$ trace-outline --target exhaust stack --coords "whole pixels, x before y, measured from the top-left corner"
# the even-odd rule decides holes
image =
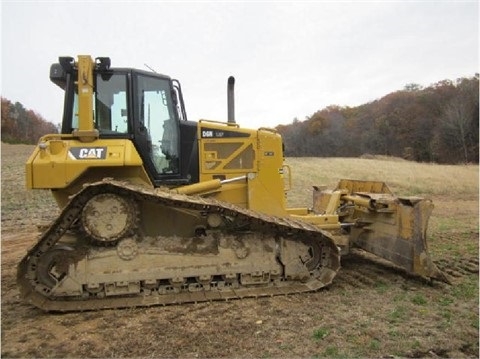
[[[235,120],[235,116],[234,95],[234,89],[235,79],[232,75],[228,78],[227,87],[227,107],[228,115],[227,119],[228,123],[236,123]]]

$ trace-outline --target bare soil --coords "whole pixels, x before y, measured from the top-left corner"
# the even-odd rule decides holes
[[[313,293],[255,299],[248,299],[175,306],[106,310],[64,314],[46,313],[21,301],[16,284],[16,265],[39,236],[36,225],[54,219],[58,211],[48,192],[39,191],[31,192],[24,190],[24,164],[34,146],[2,145],[2,160],[1,315],[1,357],[166,357],[197,358],[212,357],[259,358],[323,357],[428,358],[477,358],[479,354],[478,271],[478,195],[460,200],[452,195],[434,199],[436,207],[430,223],[430,251],[437,265],[453,277],[453,285],[427,281],[411,276],[381,260],[360,251],[342,259],[342,268],[331,287]]]

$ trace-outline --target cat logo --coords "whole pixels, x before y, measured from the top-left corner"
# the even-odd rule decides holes
[[[77,160],[105,159],[106,157],[107,147],[72,147],[69,151],[69,155],[70,159]]]

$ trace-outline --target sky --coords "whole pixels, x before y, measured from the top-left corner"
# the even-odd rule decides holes
[[[356,106],[373,101],[412,83],[428,86],[441,80],[472,76],[479,71],[479,1],[469,1],[257,1],[14,1],[2,0],[1,8],[1,96],[13,102],[19,102],[52,123],[61,123],[63,91],[48,80],[50,65],[63,56],[89,55],[111,57],[112,67],[131,67],[146,70],[151,69],[181,81],[188,119],[194,121],[201,119],[227,121],[227,77],[235,76],[235,110],[237,122],[243,127],[256,128],[289,124],[296,118],[301,121],[329,105]]]

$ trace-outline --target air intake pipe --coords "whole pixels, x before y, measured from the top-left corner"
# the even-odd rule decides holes
[[[234,89],[235,79],[232,75],[228,78],[227,87],[227,107],[228,115],[227,120],[228,118],[228,123],[236,123],[235,120],[235,116],[234,95]]]

